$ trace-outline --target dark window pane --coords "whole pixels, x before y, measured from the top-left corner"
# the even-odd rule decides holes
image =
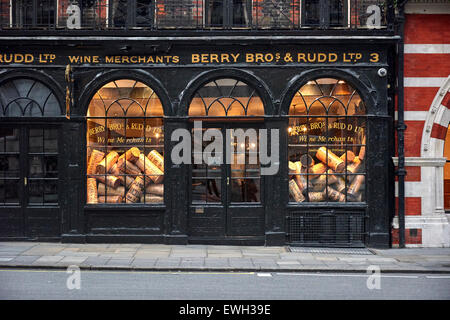
[[[6,182],[6,180],[0,178],[0,205],[4,205],[5,201]]]
[[[153,0],[137,0],[136,3],[136,26],[143,27],[148,27],[152,26],[153,22],[152,19],[151,4]]]
[[[208,14],[207,19],[207,25],[212,27],[216,27],[223,26],[224,19],[223,14],[224,13],[223,2],[222,0],[208,0],[207,3],[207,10]]]
[[[18,1],[14,1],[13,12],[13,22],[15,26],[20,27],[27,27],[32,26],[33,22],[33,0],[16,0]]]
[[[56,129],[45,129],[44,132],[44,139],[45,137],[44,144],[44,152],[58,153],[58,130]]]
[[[30,156],[28,161],[29,165],[29,169],[28,176],[34,178],[38,177],[42,178],[44,175],[44,170],[42,156]]]
[[[21,180],[12,179],[14,180],[6,179],[0,179],[0,205],[5,204],[19,204],[19,181]]]
[[[18,204],[19,202],[19,184],[20,180],[14,180],[16,179],[12,180],[3,180],[4,182],[5,188],[4,192],[5,196],[4,200],[6,204]]]
[[[320,23],[320,0],[303,0],[305,1],[304,12],[304,16],[303,25],[310,26],[318,26]]]
[[[1,156],[0,157],[0,177],[14,177],[18,178],[20,175],[20,169],[19,156],[17,155],[3,155]]]
[[[18,152],[19,150],[19,143],[18,139],[19,139],[18,135],[19,133],[18,129],[8,128],[0,128],[0,152]]]
[[[30,129],[29,132],[29,152],[33,153],[35,152],[39,153],[43,152],[43,144],[44,140],[43,137],[44,130],[40,128],[38,129]]]
[[[43,204],[44,185],[44,181],[42,180],[29,180],[28,183],[28,198],[29,204]]]
[[[333,0],[329,2],[330,10],[330,26],[343,26],[344,24],[344,5],[342,0]]]
[[[114,0],[110,1],[110,6],[112,14],[111,13],[112,26],[115,27],[122,28],[120,27],[125,27],[127,18],[127,0]]]
[[[57,204],[58,202],[58,186],[57,188],[58,182],[56,181],[44,181],[44,203],[47,204]]]
[[[44,157],[45,161],[44,167],[45,173],[45,177],[48,178],[57,178],[58,176],[58,157],[56,156],[46,156]]]
[[[19,133],[20,133],[19,129],[4,129],[4,135],[3,137],[5,145],[5,151],[8,152],[19,152]]]
[[[251,15],[250,11],[251,5],[251,1],[245,0],[233,0],[233,26],[242,27],[250,26],[249,25],[250,22],[249,19]]]

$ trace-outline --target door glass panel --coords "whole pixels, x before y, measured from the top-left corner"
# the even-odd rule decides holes
[[[216,203],[221,202],[221,179],[219,178],[217,179],[207,179],[207,190],[206,201],[212,203],[210,202],[214,202]]]
[[[44,182],[44,203],[49,204],[57,204],[58,202],[58,194],[57,181],[53,180],[54,181],[48,181],[48,180]]]
[[[1,130],[0,128],[0,152],[4,151],[5,152],[19,152],[19,129],[6,128],[2,128]]]
[[[221,164],[222,160],[222,150],[211,150],[211,157],[207,159],[208,164],[204,163],[203,155],[205,148],[209,145],[210,141],[203,141],[201,146],[194,145],[195,139],[193,139],[192,144],[192,203],[220,203],[222,200],[222,189],[221,185],[222,181],[222,168]],[[213,128],[201,128],[203,135],[207,129],[213,129]],[[194,136],[196,130],[201,130],[199,129],[193,129],[192,131]],[[202,164],[195,164],[195,162],[199,162],[201,160]],[[214,130],[218,130],[220,133],[220,129],[214,128]],[[195,160],[198,155],[199,159]]]
[[[29,170],[28,175],[31,178],[42,178],[44,174],[43,166],[42,161],[42,157],[40,156],[36,156],[32,155],[34,156],[29,156],[28,162],[29,166]]]
[[[201,203],[206,202],[206,179],[202,179],[192,178],[192,202],[195,203]]]
[[[207,169],[207,176],[210,177],[214,177],[221,178],[222,171],[220,166],[208,166]]]
[[[20,186],[19,184],[20,180],[18,179],[0,179],[0,204],[2,203],[10,205],[14,204],[18,205],[19,203],[19,190]],[[3,190],[1,190],[2,188],[3,186]]]
[[[240,178],[231,178],[231,202],[260,202],[260,179]]]
[[[27,158],[28,200],[28,205],[54,205],[58,203],[58,192],[57,188],[58,184],[58,129],[54,128],[29,128],[28,133],[29,148]]]
[[[20,155],[4,155],[0,156],[0,177],[13,177],[18,178],[20,177],[19,156]]]
[[[43,152],[44,136],[43,137],[44,131],[44,130],[40,128],[36,129],[30,129],[29,132],[29,152],[32,153],[39,153]]]
[[[45,129],[44,132],[44,152],[52,153],[56,153],[58,152],[57,137],[58,133],[57,129]]]
[[[48,178],[57,178],[58,176],[58,158],[59,157],[51,155],[53,156],[45,156],[44,159],[45,162],[44,163],[45,177]]]
[[[232,136],[232,144],[236,147],[234,157],[234,163],[230,164],[231,178],[230,190],[231,196],[231,202],[260,202],[260,192],[261,186],[259,157],[257,151],[258,149],[259,139],[254,129],[239,128],[235,128],[235,136]],[[246,135],[245,141],[237,136],[238,129]]]
[[[0,205],[19,205],[20,177],[20,164],[19,143],[20,133],[19,129],[5,127],[0,129]]]
[[[43,204],[44,184],[42,179],[39,179],[35,180],[30,180],[28,183],[28,200],[29,204],[32,204],[39,205]]]

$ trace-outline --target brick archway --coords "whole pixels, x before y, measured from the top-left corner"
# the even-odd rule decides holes
[[[424,127],[422,136],[421,155],[423,157],[442,157],[444,150],[444,143],[450,119],[450,75],[445,81],[441,88],[440,88],[433,101],[428,112]]]

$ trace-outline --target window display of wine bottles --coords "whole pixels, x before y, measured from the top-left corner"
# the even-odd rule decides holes
[[[164,157],[155,148],[146,155],[138,147],[133,147],[120,154],[116,151],[112,151],[107,154],[96,149],[92,150],[87,166],[87,203],[91,204],[102,203],[163,203],[164,188],[163,184],[164,174]]]
[[[164,136],[163,111],[161,102],[153,90],[142,82],[126,79],[122,79],[105,84],[93,97],[89,106],[87,116],[87,130],[86,134],[87,144],[86,175],[87,203],[92,204],[110,203],[117,204],[121,203],[130,204],[152,204],[164,202]]]
[[[366,133],[365,106],[357,91],[344,80],[329,78],[322,78],[309,81],[299,89],[292,100],[289,112],[288,143],[289,188],[290,202],[300,203],[307,202],[365,202],[366,158]]]

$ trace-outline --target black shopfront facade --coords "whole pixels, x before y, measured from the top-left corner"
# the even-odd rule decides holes
[[[390,227],[394,209],[394,173],[392,161],[394,146],[392,89],[393,85],[395,41],[388,37],[359,37],[243,36],[221,36],[94,39],[71,38],[55,40],[2,41],[2,63],[0,69],[2,185],[0,207],[0,240],[51,240],[67,242],[118,242],[131,243],[342,246],[390,247]],[[223,162],[175,164],[172,156],[179,142],[178,129],[197,135],[212,129],[226,137],[233,130],[268,132],[269,149],[278,147],[279,159],[273,163],[279,168],[275,174],[260,174],[264,166],[258,157],[255,163],[229,164]],[[233,145],[242,144],[241,154],[246,160],[260,148],[261,135],[256,141],[230,139]],[[208,139],[196,143],[192,138],[189,159],[206,151]],[[270,139],[274,129],[279,133],[278,144]]]

